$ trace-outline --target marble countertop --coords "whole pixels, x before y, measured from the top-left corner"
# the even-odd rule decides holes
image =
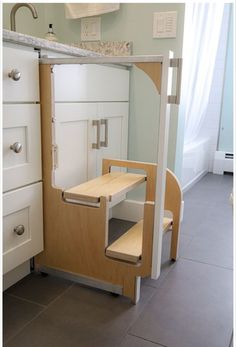
[[[82,57],[84,56],[88,57],[88,56],[92,57],[101,56],[101,54],[84,49],[64,44],[43,39],[28,35],[8,30],[4,29],[2,31],[2,37],[3,41],[32,47],[40,49],[43,49],[59,53],[66,54],[74,56]]]

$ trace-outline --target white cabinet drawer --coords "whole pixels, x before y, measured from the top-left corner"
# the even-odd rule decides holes
[[[42,203],[42,183],[38,183],[7,193],[3,194],[3,269],[3,273],[10,271],[43,250],[43,226]]]
[[[38,57],[38,53],[30,50],[23,50],[19,48],[8,47],[4,47],[3,52],[3,102],[12,102],[10,101],[18,102],[29,101],[27,102],[39,101],[39,78]],[[8,76],[8,75],[13,69],[17,69],[21,74],[20,78],[17,82]]]
[[[12,105],[3,105],[3,191],[7,191],[34,182],[41,180],[41,161],[40,128],[40,105],[20,104],[16,105],[10,104]],[[17,148],[9,148],[15,144],[15,147],[22,145],[22,150],[16,154]]]
[[[129,71],[122,68],[117,68],[108,66],[90,65],[83,64],[85,65],[56,65],[54,68],[54,77],[55,101],[69,102],[100,101],[129,101]]]

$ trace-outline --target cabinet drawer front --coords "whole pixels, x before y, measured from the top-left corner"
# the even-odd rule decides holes
[[[4,47],[3,52],[3,101],[5,102],[16,101],[14,102],[29,101],[39,101],[39,78],[38,57],[38,53],[33,51],[23,50],[19,48],[8,47]],[[7,75],[16,68],[20,73],[20,79],[17,81]]]
[[[58,65],[54,67],[54,76],[55,102],[59,101],[63,102],[72,101],[76,102],[85,101],[129,101],[129,71],[124,69],[106,66],[92,65],[85,65]]]
[[[41,143],[40,134],[40,105],[24,105],[3,105],[3,191],[7,191],[34,182],[41,180],[41,148],[40,141]]]
[[[42,183],[36,183],[36,184],[7,193],[3,194],[3,273],[10,271],[16,267],[29,259],[43,250],[43,226],[42,203]]]

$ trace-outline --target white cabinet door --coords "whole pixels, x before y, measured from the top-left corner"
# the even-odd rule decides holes
[[[3,273],[6,273],[29,259],[43,250],[43,226],[42,203],[42,183],[38,183],[3,194]]]
[[[8,105],[3,105],[3,191],[7,191],[18,187],[41,180],[41,167],[40,122],[40,106],[33,104],[17,104],[19,105],[10,104]]]
[[[3,52],[3,102],[32,102],[39,101],[39,82],[38,53],[32,50],[28,50],[19,48],[11,47],[4,47]],[[9,77],[9,73],[13,70],[18,70],[20,74],[20,80],[15,80]]]
[[[109,66],[81,64],[82,65],[56,65],[54,68],[55,102],[90,102],[113,101],[129,101],[129,71],[123,68],[118,68]]]
[[[128,106],[128,102],[120,103],[113,103],[55,103],[55,110],[54,131],[54,143],[57,149],[54,172],[54,183],[56,187],[64,189],[80,184],[102,174],[102,158],[108,158],[127,159]],[[107,131],[107,145],[105,137]],[[95,148],[98,143],[98,148]]]
[[[114,102],[112,103],[98,103],[98,119],[102,120],[100,136],[101,142],[101,148],[97,152],[96,175],[97,176],[102,174],[102,158],[123,159],[127,159],[127,153],[128,131],[128,122],[129,102],[120,102],[118,103]],[[107,136],[107,142],[105,140]]]
[[[94,120],[96,119],[97,109],[96,103],[72,103],[62,104],[55,103],[54,141],[57,149],[56,167],[54,171],[54,185],[60,188],[66,188],[74,186],[84,182],[91,178],[91,173],[96,170],[96,161],[95,159],[97,150],[92,148],[92,143],[96,143],[96,126],[92,125]]]

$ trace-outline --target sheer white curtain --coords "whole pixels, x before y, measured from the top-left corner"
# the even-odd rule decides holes
[[[217,51],[221,28],[222,19],[224,10],[224,3],[186,3],[185,14],[185,28],[183,54],[183,69],[181,102],[185,116],[185,129],[184,144],[186,145],[194,140],[198,135],[205,117],[213,77],[213,73]]]

